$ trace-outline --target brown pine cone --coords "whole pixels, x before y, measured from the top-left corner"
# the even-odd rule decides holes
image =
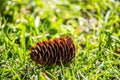
[[[60,65],[62,61],[63,64],[65,64],[72,60],[75,56],[75,47],[71,37],[70,36],[66,36],[66,37],[57,38],[52,40],[49,40],[41,42],[36,43],[36,46],[34,46],[31,48],[31,52],[30,55],[31,59],[35,61],[35,62],[40,64],[44,66],[45,65],[51,65],[55,64],[56,65]]]

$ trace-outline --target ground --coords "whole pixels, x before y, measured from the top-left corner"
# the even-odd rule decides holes
[[[59,80],[120,80],[120,0],[23,0],[1,0],[0,5],[0,80],[44,80],[48,79]],[[68,36],[69,34],[72,38],[76,47],[76,55],[72,62],[65,65],[59,66],[42,66],[36,63],[30,59],[30,48],[36,44],[36,42],[40,42],[46,40],[50,40],[59,37],[64,36]]]

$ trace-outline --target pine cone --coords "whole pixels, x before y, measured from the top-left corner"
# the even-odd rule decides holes
[[[66,37],[57,38],[52,40],[49,40],[41,42],[36,43],[36,46],[34,46],[31,48],[31,52],[30,55],[31,59],[35,61],[35,62],[40,64],[44,66],[45,65],[55,65],[53,64],[58,65],[60,65],[62,61],[63,64],[65,64],[72,60],[75,56],[75,47],[71,37],[70,36],[66,36]]]

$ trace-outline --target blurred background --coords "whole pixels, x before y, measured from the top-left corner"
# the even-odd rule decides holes
[[[64,80],[69,79],[69,80],[82,79],[119,79],[120,77],[120,21],[120,0],[23,0],[0,0],[0,69],[0,75],[1,80],[12,79],[18,80],[35,79],[41,80],[41,79],[45,80],[46,76],[52,79]],[[52,39],[58,37],[65,36],[68,35],[72,36],[74,42],[77,48],[75,61],[75,65],[71,63],[67,68],[56,67],[52,69],[47,70],[43,66],[41,69],[39,65],[30,60],[29,55],[30,51],[29,50],[31,46],[35,45],[35,43],[40,41]],[[43,70],[45,73],[41,73]],[[73,65],[75,66],[73,70]]]

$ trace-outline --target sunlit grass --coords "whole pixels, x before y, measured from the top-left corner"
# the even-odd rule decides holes
[[[56,80],[83,80],[87,79],[98,80],[107,80],[111,79],[120,80],[120,1],[110,0],[100,0],[102,1],[94,0],[90,0],[92,1],[86,0],[77,1],[71,0],[58,0],[48,1],[44,0],[36,1],[38,0],[33,1],[29,0],[23,1],[19,0],[15,1],[6,1],[8,0],[0,2],[5,5],[0,5],[0,13],[1,11],[0,18],[0,80],[9,80],[7,79],[14,80],[45,80],[48,78]],[[72,38],[76,46],[76,56],[71,63],[69,63],[63,66],[41,66],[35,63],[31,60],[29,55],[31,46],[34,46],[36,42],[52,39],[62,36],[65,36],[69,34]]]

